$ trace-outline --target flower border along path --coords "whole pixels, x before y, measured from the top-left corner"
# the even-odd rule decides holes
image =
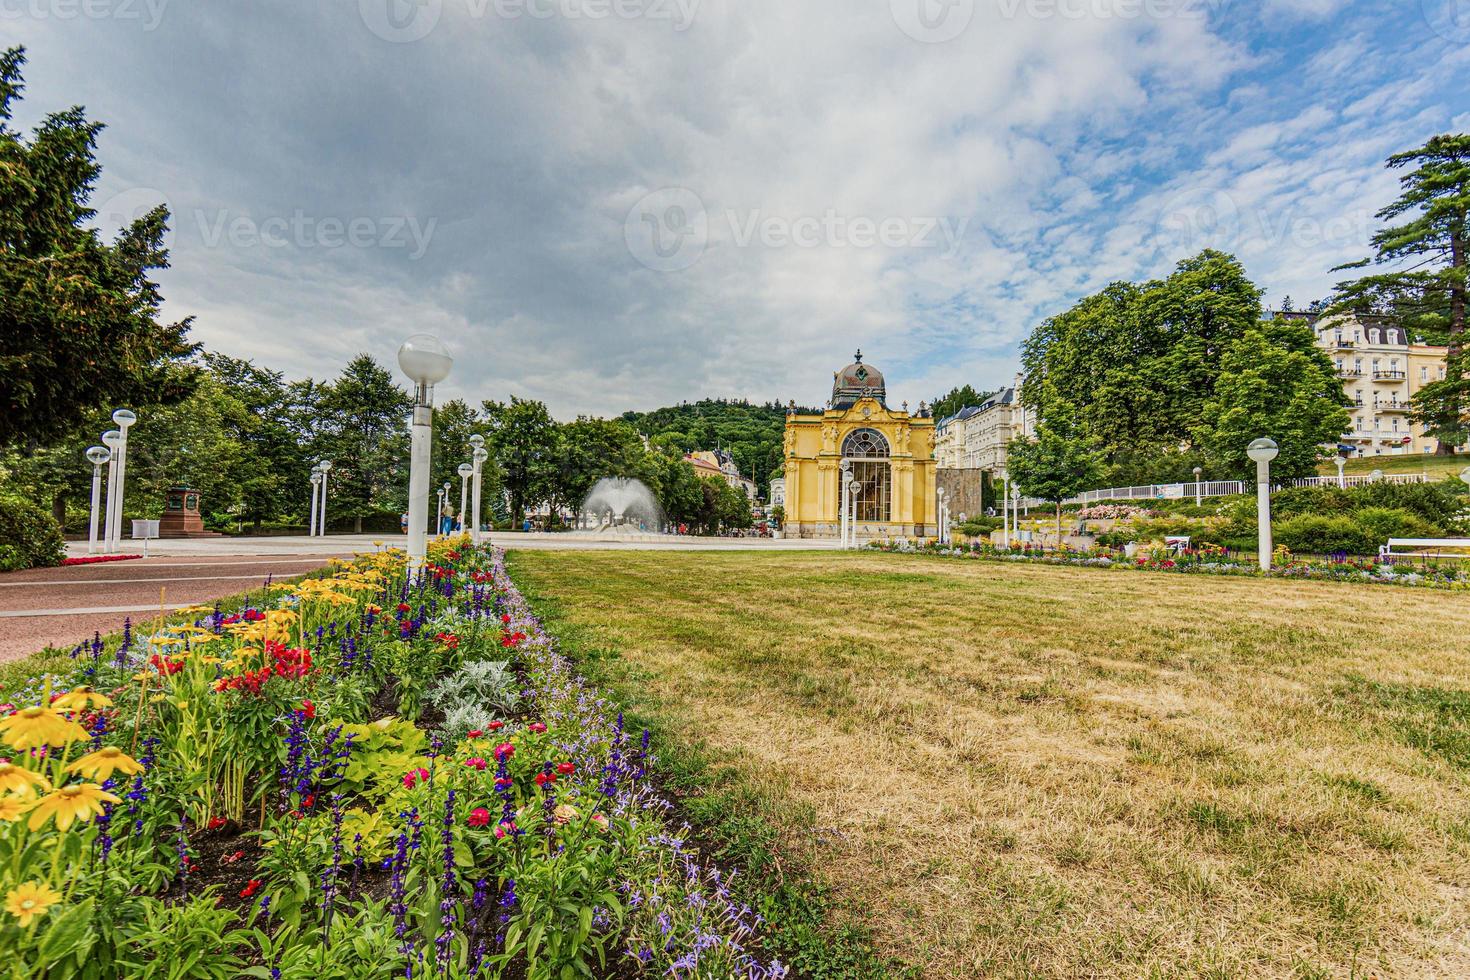
[[[560,654],[504,571],[503,554],[437,545],[423,576],[410,584],[401,554],[384,551],[275,592],[268,602],[119,636],[83,648],[72,673],[41,677],[0,711],[0,934],[14,977],[529,978],[666,976],[711,978],[783,976],[786,968],[751,955],[758,918],[731,896],[727,879],[692,852],[648,778],[654,762],[643,741],[625,736],[620,715]]]

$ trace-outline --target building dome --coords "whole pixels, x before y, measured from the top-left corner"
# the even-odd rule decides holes
[[[873,397],[886,406],[886,387],[882,373],[874,367],[863,363],[860,349],[856,354],[854,362],[835,374],[832,396],[832,408],[843,409],[850,407],[863,397]]]

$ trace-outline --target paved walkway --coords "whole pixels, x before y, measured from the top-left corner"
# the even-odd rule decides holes
[[[203,604],[261,586],[270,577],[285,578],[311,571],[333,557],[347,557],[386,546],[403,547],[404,535],[358,535],[181,539],[148,542],[150,558],[92,565],[36,570],[0,575],[0,661],[13,660],[49,646],[69,648],[94,634],[120,630],[126,619],[140,620],[186,606]],[[511,549],[723,551],[813,550],[834,548],[836,542],[758,538],[703,538],[690,536],[500,533],[490,536],[493,543]],[[68,545],[72,556],[86,555],[85,541]],[[124,552],[141,551],[141,542],[124,541]]]
[[[330,555],[302,555],[291,557],[246,558],[201,556],[184,559],[166,556],[86,566],[30,570],[0,576],[0,661],[16,659],[49,646],[69,648],[98,632],[120,630],[127,619],[139,620],[158,616],[160,609],[169,611],[258,588],[272,577],[279,579],[299,575],[321,566]]]

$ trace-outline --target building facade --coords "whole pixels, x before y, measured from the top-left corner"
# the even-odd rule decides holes
[[[1034,434],[1034,419],[1019,399],[1020,381],[1018,377],[1016,385],[1002,390],[978,406],[970,406],[936,424],[936,459],[940,469],[951,470],[976,469],[999,473],[1006,469],[1009,445],[1014,439]]]
[[[757,499],[757,491],[755,483],[741,474],[732,454],[725,450],[704,450],[687,454],[685,458],[700,477],[722,479],[729,485],[744,492],[753,504]]]
[[[916,414],[887,407],[885,382],[880,371],[863,363],[860,350],[854,363],[835,374],[831,403],[822,415],[798,415],[793,405],[787,416],[784,440],[786,532],[789,537],[836,537],[840,534],[843,464],[847,464],[848,479],[859,483],[855,507],[857,539],[929,537],[935,532],[936,474],[934,421],[922,403]]]
[[[1412,343],[1405,328],[1378,317],[1337,317],[1318,319],[1308,314],[1285,313],[1276,315],[1305,319],[1315,328],[1318,346],[1328,353],[1352,403],[1348,409],[1352,421],[1350,428],[1340,441],[1361,456],[1431,454],[1438,450],[1438,441],[1425,434],[1425,427],[1412,421],[1414,395],[1427,384],[1445,378],[1447,348]]]

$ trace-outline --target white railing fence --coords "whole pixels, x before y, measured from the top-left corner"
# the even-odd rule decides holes
[[[1086,505],[1103,502],[1172,499],[1194,499],[1197,495],[1202,498],[1237,495],[1253,492],[1253,485],[1240,481],[1210,481],[1199,483],[1183,483],[1109,488],[1090,491],[1065,501],[1065,505],[1081,504]],[[1321,476],[1293,481],[1287,485],[1279,485],[1273,489],[1280,490],[1286,486],[1301,487],[1334,487],[1339,485],[1338,476]],[[1385,474],[1377,479],[1383,482],[1402,484],[1429,483],[1432,479],[1425,473]],[[1375,482],[1371,475],[1353,475],[1342,478],[1345,486],[1354,487]],[[1035,498],[1022,498],[1019,505],[1025,508],[1048,508],[1052,504]]]

